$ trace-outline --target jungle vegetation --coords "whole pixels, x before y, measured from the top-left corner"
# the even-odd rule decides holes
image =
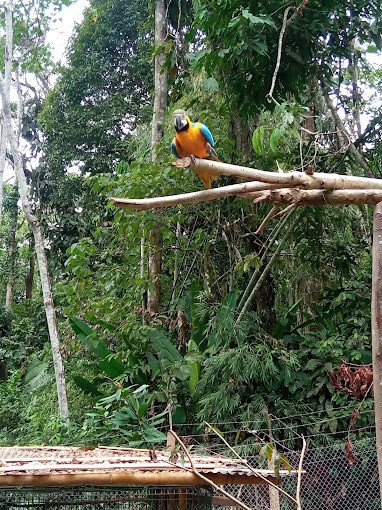
[[[165,0],[167,37],[159,45],[154,43],[154,1],[90,0],[82,22],[77,25],[68,46],[66,63],[59,66],[53,63],[48,48],[20,68],[35,89],[25,87],[21,134],[25,171],[28,179],[31,203],[44,233],[68,389],[69,421],[60,420],[51,352],[31,232],[18,203],[15,181],[5,184],[0,243],[0,361],[0,444],[112,444],[138,446],[164,443],[171,412],[173,424],[182,435],[194,435],[203,441],[204,419],[227,433],[227,438],[250,451],[254,444],[266,439],[270,421],[274,437],[293,446],[297,432],[306,434],[315,445],[344,440],[351,413],[359,403],[330,384],[329,374],[345,361],[357,365],[371,362],[370,300],[372,211],[368,206],[307,207],[284,218],[271,221],[261,233],[255,232],[272,206],[238,197],[154,211],[129,211],[113,208],[109,196],[139,198],[201,190],[203,185],[191,171],[172,167],[173,110],[181,108],[211,128],[220,160],[273,171],[304,170],[310,164],[318,171],[381,177],[382,14],[379,1],[309,1],[297,15],[297,4],[272,0]],[[151,161],[151,129],[154,93],[154,60],[160,51],[165,55],[164,66],[169,77],[164,134]],[[253,274],[259,275],[282,240],[284,246],[238,322],[238,315],[254,285]],[[355,437],[373,434],[373,399],[367,399],[357,422]],[[25,44],[22,9],[15,0],[15,45]],[[161,284],[154,287],[148,259],[158,257],[156,278]],[[147,291],[158,293],[158,307],[147,309]],[[277,51],[285,14],[288,18],[280,56]],[[279,56],[279,68],[272,97],[267,99]],[[330,97],[348,134],[327,106]],[[219,186],[236,182],[233,178],[220,177]],[[298,221],[288,236],[288,225],[298,213]],[[12,300],[5,304],[8,285],[12,288]],[[360,165],[351,144],[365,163]]]

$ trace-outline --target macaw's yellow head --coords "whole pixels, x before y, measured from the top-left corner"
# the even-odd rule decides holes
[[[174,126],[176,131],[178,132],[187,130],[189,126],[189,119],[186,114],[187,113],[183,110],[175,110],[174,113]]]

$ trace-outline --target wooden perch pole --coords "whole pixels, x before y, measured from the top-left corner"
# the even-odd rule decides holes
[[[266,171],[203,159],[196,159],[193,163],[190,158],[185,158],[185,162],[182,168],[189,168],[193,170],[198,170],[209,171],[215,174],[220,174],[232,176],[274,184],[278,184],[278,187],[287,187],[288,183],[292,187],[297,187],[307,189],[323,189],[330,190],[353,189],[382,189],[382,179],[379,179],[328,173],[315,173],[311,176],[305,173],[296,171],[282,173]]]
[[[256,182],[247,182],[213,189],[177,195],[144,199],[112,198],[114,205],[121,208],[128,208],[138,210],[146,210],[184,204],[208,201],[229,196],[238,195],[259,201],[263,199],[252,193],[283,188],[300,188],[309,190],[323,190],[330,191],[334,194],[323,194],[319,191],[315,194],[300,195],[309,203],[303,203],[303,198],[298,199],[302,202],[295,205],[338,205],[376,203],[382,198],[382,191],[379,196],[376,190],[382,190],[382,180],[380,179],[335,174],[317,173],[310,175],[300,172],[278,173],[255,169],[208,160],[197,159],[193,162],[190,157],[174,162],[174,166],[185,169],[208,171],[215,175],[220,174],[251,180]],[[280,198],[280,204],[284,203],[289,204],[295,202],[295,197],[291,198],[287,194]],[[264,199],[268,196],[265,192]]]
[[[115,206],[121,208],[125,208],[139,210],[147,210],[185,204],[209,201],[230,196],[238,195],[242,193],[249,193],[257,191],[273,189],[279,188],[281,186],[264,183],[252,182],[245,183],[221,187],[212,189],[176,195],[143,199],[111,198]]]
[[[382,191],[374,189],[351,189],[330,191],[314,190],[304,190],[289,188],[284,189],[270,190],[240,195],[244,198],[252,199],[256,202],[268,202],[277,205],[312,206],[329,205],[365,205],[363,204],[375,205],[382,200]]]
[[[372,302],[371,306],[372,330],[372,343],[374,403],[376,430],[376,445],[378,465],[381,499],[382,502],[382,201],[376,205],[374,212],[373,238],[372,259]]]

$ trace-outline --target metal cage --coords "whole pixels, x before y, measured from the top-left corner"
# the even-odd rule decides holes
[[[48,509],[83,510],[189,510],[211,510],[212,502],[212,490],[208,487],[199,486],[195,487],[172,486],[168,487],[136,486],[105,486],[99,487],[81,486],[77,487],[0,487],[0,510],[18,510],[23,509],[44,510]]]

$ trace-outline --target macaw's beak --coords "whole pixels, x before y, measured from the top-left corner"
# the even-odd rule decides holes
[[[188,123],[187,118],[183,115],[179,115],[175,114],[174,119],[174,124],[176,131],[180,131],[187,127]]]
[[[178,115],[175,115],[174,122],[175,128],[177,131],[181,130],[183,126],[182,123],[182,117]]]

